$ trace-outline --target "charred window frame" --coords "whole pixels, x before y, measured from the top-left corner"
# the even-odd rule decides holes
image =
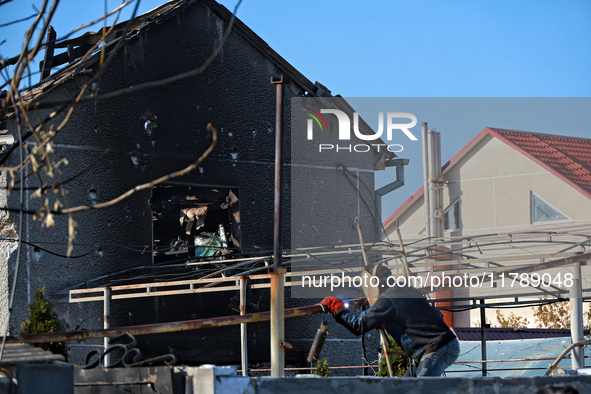
[[[178,261],[185,261],[189,259],[206,259],[240,251],[240,225],[239,188],[181,184],[165,184],[155,186],[152,190],[151,207],[153,215],[153,263],[162,263]]]

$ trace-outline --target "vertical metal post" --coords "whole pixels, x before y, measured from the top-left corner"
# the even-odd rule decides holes
[[[429,237],[434,239],[436,236],[435,207],[436,203],[435,198],[435,185],[434,181],[436,176],[435,171],[435,160],[433,131],[428,131],[427,145],[428,153],[429,166],[428,181],[429,207],[429,220],[430,224],[429,226],[430,230]]]
[[[484,299],[481,299],[480,302],[481,305],[480,310],[481,334],[481,353],[482,361],[486,361],[487,360],[486,345],[486,323],[485,310],[484,303],[485,305]],[[483,362],[482,365],[482,376],[487,376],[487,363]]]
[[[110,323],[110,309],[111,291],[110,287],[104,287],[104,315],[103,319],[104,321],[103,328],[108,330]],[[106,352],[109,348],[109,338],[104,336],[104,351]],[[110,354],[106,354],[104,358],[104,365],[110,365]]]
[[[246,323],[240,323],[241,345],[241,362],[242,376],[247,376],[248,370],[248,364],[247,341],[247,328]],[[240,276],[239,284],[240,286],[240,315],[244,315],[246,311],[245,309],[246,303],[246,290],[247,280],[246,276]]]
[[[276,377],[284,377],[284,369],[285,357],[283,345],[284,339],[284,278],[285,270],[282,266],[281,256],[282,252],[282,213],[283,167],[283,103],[284,84],[289,83],[288,78],[282,75],[280,78],[271,77],[271,83],[276,85],[276,133],[275,156],[275,181],[274,212],[274,262],[273,273],[271,273],[271,376]]]
[[[429,200],[429,167],[428,144],[428,139],[427,122],[422,122],[422,145],[423,159],[424,195],[424,203],[426,215],[426,229],[425,233],[427,237],[430,237],[430,214],[429,207],[430,207]]]
[[[393,372],[392,366],[389,357],[388,347],[390,343],[389,339],[383,329],[379,329],[382,346],[384,352],[384,356],[386,360],[388,369],[389,377],[394,377]]]
[[[283,377],[285,364],[285,347],[283,346],[285,338],[284,333],[284,281],[286,269],[281,266],[277,271],[271,273],[271,349],[271,377]]]
[[[583,322],[582,288],[581,277],[581,263],[575,263],[573,267],[574,268],[573,283],[569,290],[569,293],[571,305],[571,334],[572,342],[575,343],[584,340],[583,335],[584,331]],[[575,371],[578,369],[584,368],[584,347],[575,347],[572,352],[572,370]]]
[[[439,214],[436,216],[437,228],[437,237],[442,238],[443,236],[443,218],[441,214],[443,207],[443,197],[441,161],[441,136],[440,132],[435,132],[434,135],[436,144],[436,159],[435,163],[436,165],[435,172],[437,180],[436,187],[437,187],[436,192],[437,199],[436,202],[436,211]]]
[[[271,83],[276,85],[276,120],[275,159],[275,176],[274,215],[274,271],[276,272],[281,265],[282,239],[282,208],[283,174],[283,102],[283,86],[286,81],[283,75],[279,78],[272,78]]]

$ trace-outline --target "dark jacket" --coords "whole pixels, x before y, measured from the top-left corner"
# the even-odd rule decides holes
[[[440,312],[432,307],[419,291],[411,287],[392,287],[383,292],[370,309],[363,312],[358,316],[346,310],[336,315],[335,319],[356,335],[360,335],[373,329],[384,328],[394,339],[407,355],[414,359],[420,359],[422,355],[437,350],[455,338],[455,334],[451,331],[444,321]]]

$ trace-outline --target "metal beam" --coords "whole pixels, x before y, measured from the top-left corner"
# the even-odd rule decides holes
[[[574,270],[573,283],[569,290],[570,300],[572,310],[570,323],[572,343],[576,343],[584,340],[583,312],[582,297],[581,267],[581,263],[579,262],[573,265]],[[575,347],[573,350],[572,358],[571,362],[573,371],[584,368],[584,347]]]
[[[248,369],[248,362],[247,339],[247,328],[246,323],[240,323],[241,341],[241,363],[242,375],[247,377]],[[245,276],[241,276],[239,280],[240,284],[240,314],[241,316],[245,315],[246,309],[246,299],[247,279]]]
[[[7,336],[7,342],[38,343],[76,340],[97,339],[107,337],[114,337],[128,333],[135,336],[192,330],[241,324],[246,323],[269,321],[271,312],[262,312],[240,315],[228,316],[213,318],[151,324],[104,329],[89,330],[65,332],[36,334],[12,336]],[[284,318],[289,318],[314,314],[324,313],[324,308],[318,304],[314,305],[294,308],[284,310]],[[368,304],[366,297],[349,301],[351,307],[363,306]]]
[[[481,305],[480,310],[481,335],[481,347],[482,369],[482,376],[487,376],[487,366],[486,359],[487,361],[486,340],[486,314],[485,316],[486,310],[484,298],[479,301]]]

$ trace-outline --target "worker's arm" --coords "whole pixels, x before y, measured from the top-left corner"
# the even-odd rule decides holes
[[[351,332],[356,335],[361,335],[376,328],[380,328],[386,320],[388,320],[395,312],[390,302],[386,299],[379,298],[369,310],[363,312],[359,315],[352,313],[347,309],[345,309],[334,315],[336,321],[346,327]]]

